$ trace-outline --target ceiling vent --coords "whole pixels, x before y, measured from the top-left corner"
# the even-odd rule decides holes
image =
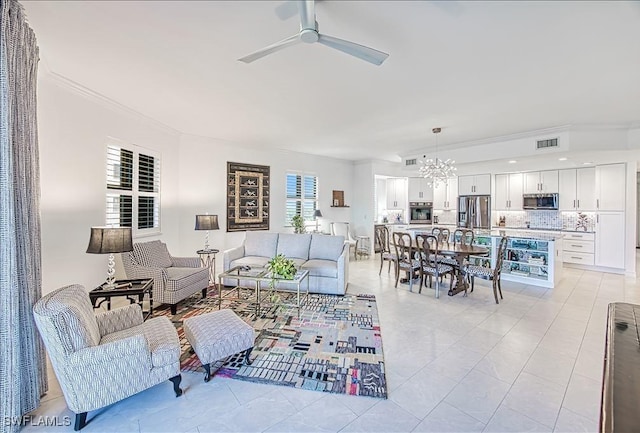
[[[414,159],[408,159],[405,161],[405,165],[407,166],[416,165],[417,163],[417,158],[412,158]]]
[[[537,140],[536,143],[536,149],[542,149],[547,148],[558,147],[558,138],[552,138],[554,139]]]

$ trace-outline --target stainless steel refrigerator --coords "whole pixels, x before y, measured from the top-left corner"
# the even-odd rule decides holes
[[[459,196],[458,201],[458,227],[489,229],[491,224],[490,221],[490,196]]]

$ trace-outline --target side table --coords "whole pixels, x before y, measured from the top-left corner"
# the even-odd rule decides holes
[[[209,270],[209,286],[216,285],[215,278],[216,280],[216,261],[215,257],[219,250],[217,249],[203,249],[196,252],[200,256],[201,262],[203,267],[207,267]]]
[[[115,288],[111,289],[105,289],[105,283],[90,291],[89,295],[93,308],[97,308],[107,301],[107,310],[111,310],[111,298],[118,296],[125,296],[132,304],[136,302],[142,307],[145,294],[149,294],[149,311],[143,311],[145,321],[153,312],[153,279],[136,279],[132,280],[119,280],[115,281]]]

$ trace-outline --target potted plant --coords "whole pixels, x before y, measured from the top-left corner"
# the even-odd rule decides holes
[[[306,230],[302,216],[298,214],[297,214],[292,217],[292,224],[294,228],[294,233],[298,234],[302,234],[306,232]]]
[[[275,290],[276,278],[291,280],[295,277],[297,270],[293,260],[285,257],[283,254],[278,254],[267,263],[266,267],[271,273],[271,279],[269,286],[271,293],[269,296],[269,301],[274,304],[281,304],[281,298]]]

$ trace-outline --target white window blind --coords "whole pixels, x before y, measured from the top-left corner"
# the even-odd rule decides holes
[[[305,221],[314,221],[313,213],[317,209],[318,195],[318,177],[311,175],[288,173],[286,176],[286,218],[287,224],[290,224],[294,215],[301,215]]]
[[[135,235],[153,234],[160,232],[160,158],[147,150],[132,145],[126,146],[110,144],[107,147],[106,174],[107,182],[106,205],[106,225],[116,227],[132,227]]]

